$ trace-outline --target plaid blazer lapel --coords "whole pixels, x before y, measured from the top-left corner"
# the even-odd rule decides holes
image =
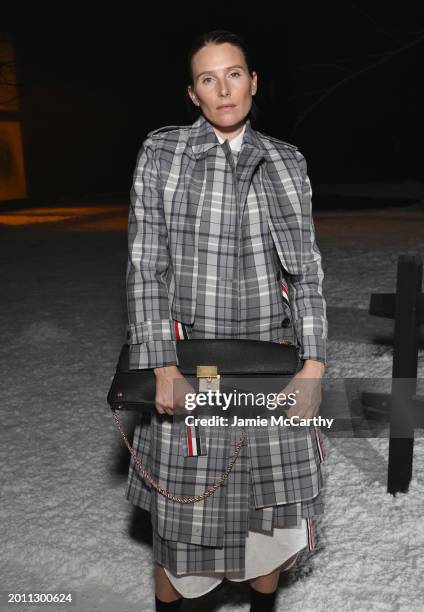
[[[292,274],[300,274],[302,270],[302,234],[301,201],[292,195],[296,193],[294,185],[296,179],[292,178],[283,162],[276,163],[272,162],[261,167],[261,187],[258,191],[258,196],[267,214],[270,229],[280,259],[286,269]]]
[[[264,145],[260,137],[247,119],[242,148],[237,165],[237,184],[241,219],[251,184],[256,185],[256,193],[266,211],[271,232],[281,261],[290,273],[297,274],[301,273],[302,250],[302,224],[301,201],[302,193],[301,178],[294,166],[283,159],[280,153]],[[189,200],[196,201],[194,236],[194,263],[192,282],[192,295],[195,296],[197,279],[197,258],[199,227],[205,197],[208,197],[207,188],[207,176],[208,168],[224,156],[228,158],[229,153],[226,148],[221,146],[212,126],[202,114],[191,126],[187,142],[195,161],[196,185],[203,185],[201,192],[196,187],[196,197],[189,196]],[[195,300],[193,300],[192,313],[193,318]],[[259,173],[255,172],[259,166]]]
[[[202,114],[193,124],[191,127],[187,143],[192,147],[194,155],[197,160],[203,159],[207,154],[210,149],[220,144],[212,126]]]
[[[260,162],[264,160],[266,156],[266,151],[260,140],[250,126],[250,121],[247,119],[241,152],[237,163],[238,195],[240,205],[241,217],[243,213],[249,190],[251,186],[253,176]]]
[[[237,196],[239,201],[241,214],[243,214],[244,208],[249,190],[251,185],[252,177],[259,164],[266,156],[266,150],[263,146],[259,138],[251,127],[249,119],[247,121],[243,141],[242,149],[239,157],[237,167],[238,191]],[[199,161],[208,157],[209,163],[214,159],[217,160],[220,156],[218,151],[212,151],[213,147],[221,146],[212,126],[202,114],[193,125],[190,134],[188,141],[198,162]],[[230,148],[226,142],[223,149],[228,162],[232,165],[232,160]]]

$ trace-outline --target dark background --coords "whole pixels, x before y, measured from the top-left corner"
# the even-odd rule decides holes
[[[164,125],[193,123],[186,100],[185,56],[194,36],[216,27],[234,30],[248,41],[259,77],[259,91],[256,101],[262,113],[255,128],[297,145],[307,159],[312,181],[422,181],[424,14],[423,3],[405,2],[342,1],[332,0],[258,3],[250,4],[227,1],[223,3],[155,3],[154,8],[143,3],[59,3],[55,4],[18,2],[1,10],[0,29],[12,33],[16,52],[25,161],[29,196],[35,199],[80,196],[86,194],[128,193],[139,148],[148,131]]]

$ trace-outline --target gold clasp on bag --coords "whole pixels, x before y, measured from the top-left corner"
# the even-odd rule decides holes
[[[199,392],[207,391],[210,390],[214,391],[219,390],[220,380],[220,376],[218,373],[218,369],[216,365],[198,365],[196,368],[196,375],[199,380]]]

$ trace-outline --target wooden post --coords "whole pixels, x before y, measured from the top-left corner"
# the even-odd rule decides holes
[[[400,255],[398,261],[396,294],[371,294],[369,314],[395,319],[391,394],[366,392],[361,395],[365,414],[372,419],[390,419],[390,429],[387,491],[394,495],[398,492],[407,492],[412,476],[414,433],[414,427],[423,427],[424,419],[424,400],[415,396],[417,383],[418,351],[420,332],[420,324],[424,323],[424,296],[421,292],[422,284],[422,261],[418,255]]]
[[[416,385],[418,358],[419,322],[421,318],[417,308],[422,285],[422,260],[416,255],[401,255],[398,261],[395,310],[394,349],[393,355],[391,408],[390,417],[390,430],[388,472],[388,492],[394,495],[398,492],[407,492],[412,476],[414,437],[414,419],[412,405],[412,397],[416,392]]]

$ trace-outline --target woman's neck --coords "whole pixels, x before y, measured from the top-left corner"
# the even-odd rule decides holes
[[[227,128],[219,128],[212,126],[216,134],[225,140],[226,139],[230,141],[240,134],[245,126],[245,121],[235,127],[234,126]]]

